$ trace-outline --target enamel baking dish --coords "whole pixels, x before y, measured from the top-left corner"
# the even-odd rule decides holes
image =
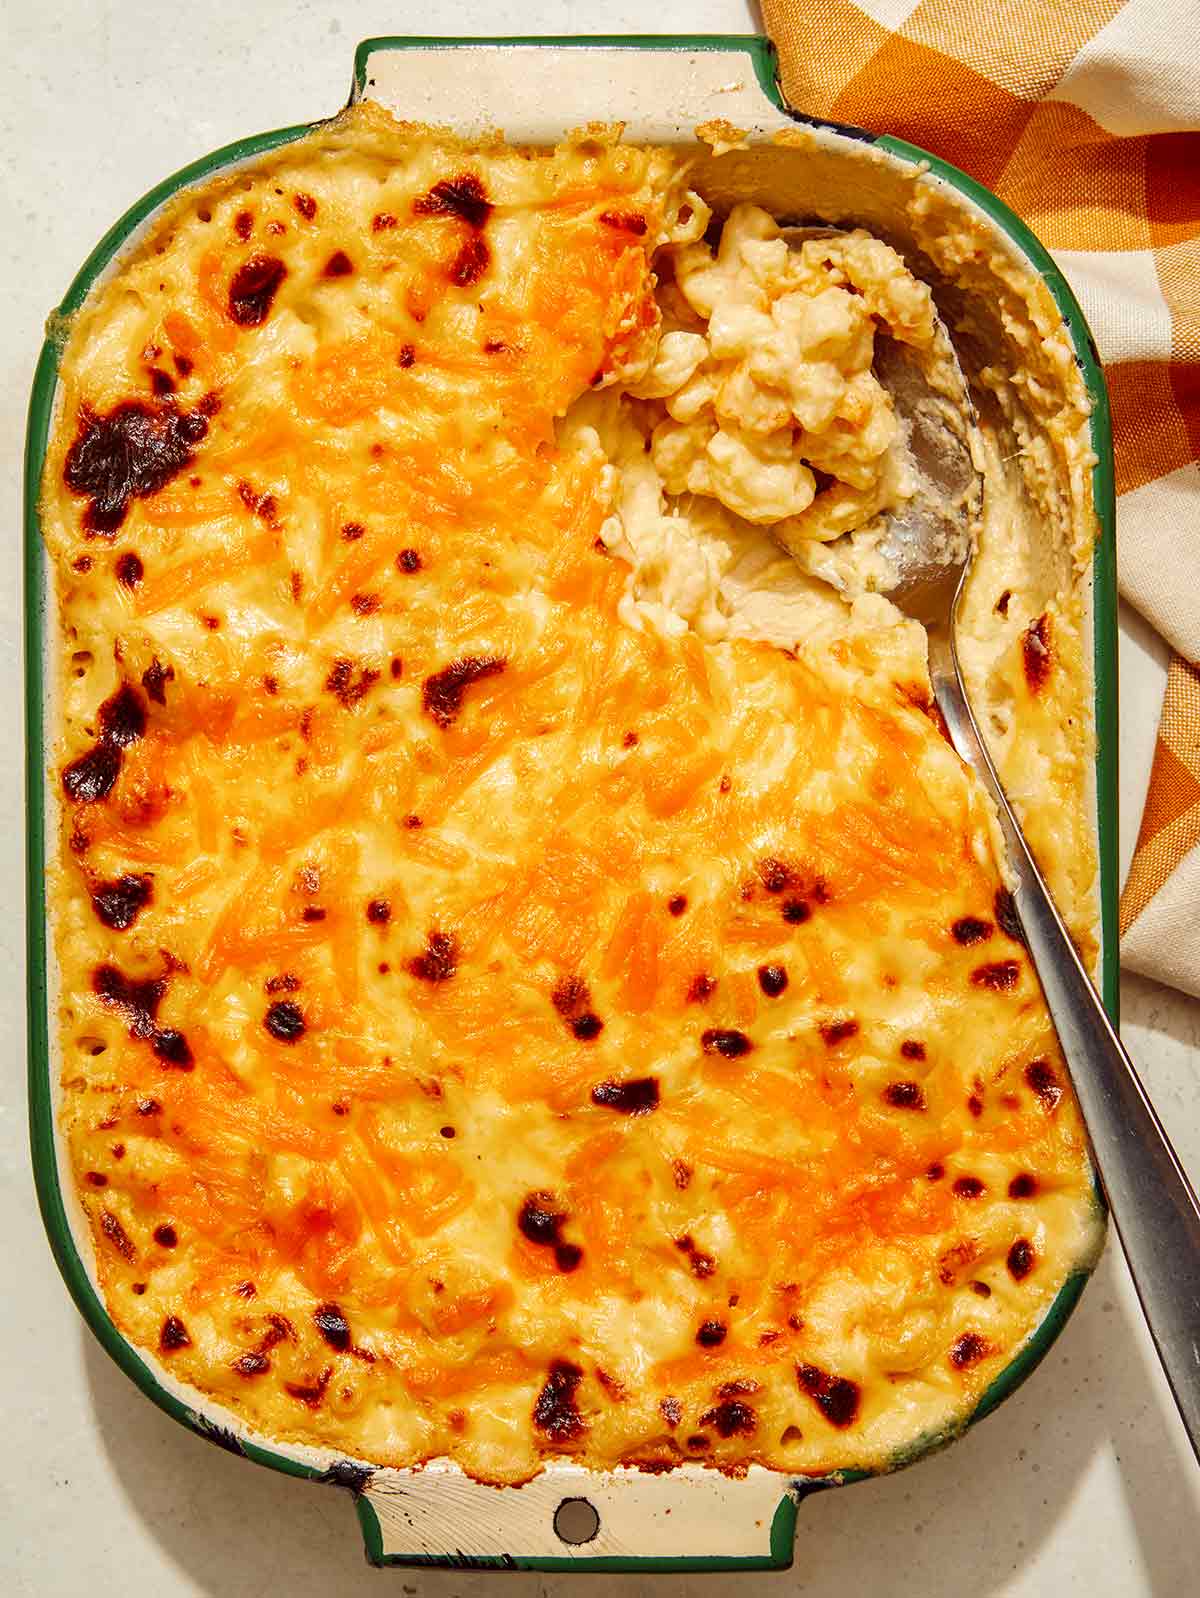
[[[558,1462],[522,1489],[481,1486],[454,1468],[382,1469],[253,1434],[229,1411],[175,1380],[152,1356],[128,1343],[110,1320],[96,1285],[91,1246],[55,1130],[60,1066],[54,1037],[58,982],[46,927],[45,868],[56,847],[51,759],[59,642],[50,571],[38,521],[39,483],[55,406],[64,321],[117,266],[175,194],[305,134],[296,126],[244,139],[201,159],[161,183],[117,221],[88,257],[51,322],[32,392],[26,456],[25,569],[28,861],[29,1076],[33,1160],[41,1207],[54,1256],[80,1312],[111,1357],[158,1407],[202,1436],[263,1466],[352,1491],[372,1563],[533,1569],[692,1570],[786,1568],[791,1562],[797,1505],[813,1491],[863,1478],[860,1470],[798,1480],[756,1467],[737,1480],[690,1465],[668,1474],[598,1473]],[[373,97],[406,119],[446,124],[467,135],[498,126],[519,143],[555,143],[568,127],[623,119],[629,140],[693,145],[696,124],[718,119],[749,132],[750,148],[739,153],[718,203],[749,197],[785,216],[789,173],[805,213],[886,228],[888,201],[920,163],[958,206],[984,223],[999,249],[1041,277],[1063,316],[1092,402],[1096,539],[1090,598],[1097,749],[1094,794],[1100,861],[1101,985],[1110,1014],[1116,1004],[1116,611],[1111,440],[1106,395],[1095,350],[1078,305],[1045,250],[1006,207],[966,175],[903,141],[808,119],[781,98],[771,45],[759,37],[451,40],[392,38],[367,40],[356,51],[352,99]],[[1039,1326],[982,1396],[968,1424],[986,1415],[1022,1382],[1048,1350],[1079,1297],[1086,1272],[1069,1276]],[[916,1440],[892,1465],[907,1464],[952,1439],[941,1433]],[[772,145],[775,133],[807,127],[806,151]],[[826,175],[810,190],[804,169],[813,151]]]

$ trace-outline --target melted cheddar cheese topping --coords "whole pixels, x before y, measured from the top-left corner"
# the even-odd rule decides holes
[[[129,1338],[261,1433],[396,1466],[446,1456],[484,1480],[525,1481],[553,1454],[662,1469],[686,1460],[811,1472],[886,1461],[924,1432],[960,1422],[1098,1239],[1080,1118],[991,851],[988,805],[930,716],[920,633],[875,595],[849,604],[796,569],[756,527],[832,502],[817,541],[875,514],[893,422],[869,367],[874,327],[928,328],[928,294],[870,239],[772,267],[793,275],[756,308],[699,235],[708,219],[678,156],[583,135],[553,152],[465,145],[366,107],[179,202],[81,313],[69,340],[43,507],[63,615],[62,850],[55,887],[65,1131],[110,1313]],[[651,544],[672,536],[715,565],[725,597],[688,611]],[[801,365],[770,366],[773,315]],[[769,621],[769,593],[792,580],[791,622]],[[734,227],[762,246],[771,228],[744,214]],[[892,295],[854,286],[873,271]]]

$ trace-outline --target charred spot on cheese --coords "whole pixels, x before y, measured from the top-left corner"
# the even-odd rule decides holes
[[[721,1384],[717,1391],[716,1396],[721,1399],[753,1395],[761,1390],[761,1385],[758,1381],[751,1378],[735,1378]]]
[[[293,992],[298,991],[301,985],[299,979],[292,973],[281,973],[268,978],[264,983],[264,991],[269,995],[281,992]]]
[[[134,1260],[136,1251],[121,1222],[114,1214],[106,1209],[101,1211],[100,1220],[101,1231],[107,1240],[128,1263]]]
[[[699,1279],[704,1279],[715,1273],[716,1261],[711,1255],[699,1249],[689,1233],[674,1239],[675,1247],[687,1256],[691,1270]]]
[[[162,1247],[173,1250],[178,1244],[178,1234],[172,1225],[164,1223],[156,1227],[153,1234],[154,1241]]]
[[[705,1003],[717,987],[717,980],[706,973],[700,972],[692,980],[685,995],[688,1003]]]
[[[827,1421],[838,1429],[846,1429],[857,1419],[861,1400],[861,1391],[857,1383],[847,1378],[833,1375],[812,1364],[804,1364],[797,1367],[797,1377],[800,1388],[812,1398]]]
[[[294,1326],[284,1315],[271,1311],[266,1318],[266,1328],[260,1342],[260,1349],[264,1351],[271,1349],[279,1343],[285,1341],[297,1343],[298,1339]]]
[[[395,562],[397,570],[408,575],[414,574],[422,569],[422,560],[419,552],[413,548],[405,548],[398,555]]]
[[[1027,1199],[1036,1195],[1039,1189],[1036,1177],[1028,1173],[1021,1173],[1012,1178],[1008,1186],[1008,1193],[1009,1197],[1016,1200]]]
[[[99,707],[98,716],[101,732],[101,740],[121,749],[126,748],[144,735],[146,724],[146,712],[138,693],[126,682],[120,689]]]
[[[164,1354],[170,1354],[191,1345],[192,1340],[183,1321],[173,1313],[165,1318],[160,1329],[159,1342],[159,1351]]]
[[[334,663],[323,685],[345,709],[352,709],[357,706],[379,679],[380,672],[363,664],[356,668],[354,660],[341,656]]]
[[[667,1426],[673,1429],[678,1426],[682,1418],[682,1404],[678,1398],[671,1396],[666,1396],[659,1401],[659,1409]]]
[[[1015,1281],[1023,1281],[1032,1271],[1036,1263],[1036,1253],[1032,1244],[1028,1239],[1022,1237],[1014,1241],[1009,1250],[1006,1261],[1007,1269]]]
[[[1020,978],[1020,964],[1016,959],[987,963],[972,971],[970,980],[974,985],[997,992],[1010,990],[1017,985]]]
[[[954,1180],[952,1187],[954,1194],[961,1198],[973,1200],[979,1198],[985,1190],[985,1185],[981,1179],[970,1175],[964,1175]]]
[[[425,950],[408,962],[407,970],[414,976],[431,984],[439,984],[452,979],[457,970],[459,951],[456,936],[434,929],[428,934]]]
[[[68,798],[77,803],[97,803],[108,797],[115,785],[121,766],[121,751],[107,743],[99,743],[86,753],[68,764],[63,771],[61,781]]]
[[[637,237],[643,237],[647,231],[646,218],[640,212],[607,210],[600,213],[599,220],[601,224],[615,230],[629,233]]]
[[[992,1351],[986,1339],[974,1332],[965,1332],[960,1335],[952,1346],[949,1355],[950,1364],[956,1369],[961,1370],[969,1368],[983,1359]]]
[[[166,978],[138,979],[128,977],[112,964],[102,964],[94,970],[92,982],[93,991],[103,1004],[119,1012],[128,1025],[131,1036],[148,1039],[152,1034],[156,1015],[167,987]]]
[[[736,1436],[747,1436],[753,1434],[757,1426],[757,1415],[752,1407],[737,1398],[724,1401],[700,1416],[700,1425],[712,1427],[724,1440]]]
[[[997,923],[1004,934],[1012,940],[1024,945],[1025,939],[1014,897],[1007,888],[999,887],[994,897],[994,911]]]
[[[586,1429],[577,1404],[577,1393],[583,1373],[579,1366],[564,1360],[555,1360],[550,1367],[546,1381],[537,1398],[533,1410],[533,1423],[555,1443],[567,1442],[581,1437]]]
[[[102,1173],[94,1171],[90,1171],[86,1173],[86,1179],[89,1185],[99,1188],[102,1188],[108,1185],[108,1177]]]
[[[659,1103],[660,1094],[658,1078],[651,1076],[623,1081],[608,1079],[594,1086],[591,1091],[592,1102],[599,1106],[609,1108],[630,1116],[644,1115],[656,1109]]]
[[[667,907],[670,914],[674,917],[679,917],[684,914],[688,906],[688,901],[686,896],[682,894],[676,894],[669,899]]]
[[[901,1043],[899,1052],[903,1058],[920,1062],[926,1058],[926,1049],[924,1044],[917,1040],[906,1039]]]
[[[248,240],[253,228],[253,214],[248,210],[241,210],[234,219],[234,230],[238,238],[243,241]]]
[[[394,214],[387,212],[380,212],[373,216],[371,224],[372,232],[377,233],[395,228],[398,220]]]
[[[389,901],[383,898],[376,898],[368,902],[366,913],[367,919],[372,925],[384,926],[389,923],[391,916],[391,907]]]
[[[692,1169],[683,1160],[675,1159],[672,1163],[672,1174],[675,1187],[682,1191],[687,1189],[692,1179]]]
[[[744,1056],[753,1049],[753,1042],[745,1033],[735,1029],[708,1029],[702,1033],[701,1044],[704,1052],[718,1054],[727,1059],[734,1059]]]
[[[564,1019],[568,1019],[589,1008],[591,1001],[590,991],[583,979],[576,975],[568,975],[559,979],[551,993],[551,1001],[555,1009]]]
[[[577,976],[566,976],[559,980],[552,992],[551,999],[555,1009],[564,1020],[572,1034],[578,1041],[589,1042],[598,1037],[603,1028],[603,1021],[590,1009],[591,997],[587,984]]]
[[[169,373],[157,367],[151,367],[149,373],[151,390],[156,397],[166,397],[176,392],[176,383]]]
[[[914,1081],[897,1081],[888,1084],[883,1091],[883,1098],[891,1107],[900,1109],[922,1111],[927,1108],[925,1096],[921,1085]]]
[[[857,1035],[860,1029],[859,1023],[853,1019],[848,1018],[840,1020],[820,1023],[818,1028],[821,1038],[828,1047],[835,1047]]]
[[[276,294],[288,272],[284,263],[276,257],[257,253],[241,265],[231,279],[228,297],[228,315],[240,327],[258,327],[268,318]]]
[[[966,947],[988,939],[993,931],[992,923],[976,917],[966,916],[957,919],[951,926],[951,933],[956,943]]]
[[[119,555],[114,567],[114,574],[121,585],[130,589],[136,588],[144,579],[144,565],[139,556],[130,550]]]
[[[425,713],[440,727],[444,729],[452,725],[462,710],[465,691],[474,683],[503,672],[507,661],[497,656],[467,656],[453,662],[438,672],[426,678],[422,686],[422,703]]]
[[[284,1383],[286,1394],[312,1410],[320,1408],[333,1373],[332,1367],[326,1367],[315,1381],[308,1383]]]
[[[89,499],[82,523],[87,534],[111,538],[124,521],[131,499],[153,496],[192,462],[196,445],[205,437],[209,426],[204,414],[181,412],[171,399],[156,404],[140,400],[122,401],[107,413],[99,413],[86,404],[80,407],[78,432],[65,458],[63,479],[71,492]]]
[[[801,898],[789,898],[782,905],[782,917],[785,922],[792,925],[798,925],[807,922],[812,916],[811,907],[807,901]]]
[[[961,1279],[962,1275],[972,1267],[979,1256],[979,1246],[974,1239],[964,1238],[943,1251],[938,1260],[938,1278],[943,1285],[953,1286]]]
[[[761,859],[756,863],[756,871],[763,886],[768,893],[778,894],[795,885],[796,876],[792,868],[785,862],[775,857],[768,856]]]
[[[553,1250],[556,1265],[561,1272],[568,1274],[574,1271],[582,1261],[584,1251],[579,1246],[563,1239],[561,1235],[562,1229],[569,1217],[565,1211],[554,1208],[554,1195],[545,1191],[539,1191],[528,1194],[517,1217],[518,1228],[528,1241]]]
[[[778,997],[787,989],[789,980],[787,970],[782,966],[775,963],[759,966],[757,973],[758,983],[763,993],[770,998]]]
[[[264,1017],[263,1024],[268,1033],[279,1042],[291,1044],[297,1042],[304,1034],[306,1030],[305,1018],[300,1006],[291,1000],[276,1000],[268,1009]]]
[[[464,241],[447,271],[450,281],[460,287],[469,287],[478,282],[487,272],[491,258],[489,246],[482,237],[474,236]]]
[[[354,266],[349,256],[342,250],[337,250],[328,259],[323,269],[322,275],[326,278],[338,278],[352,275],[354,271]]]
[[[141,911],[152,898],[152,878],[148,875],[127,873],[115,879],[98,883],[90,891],[92,907],[102,924],[116,931],[126,931],[133,925]]]
[[[329,1346],[340,1352],[347,1352],[351,1347],[351,1336],[349,1324],[342,1310],[336,1303],[328,1302],[318,1305],[313,1312],[313,1320],[319,1334]]]
[[[1007,618],[1009,604],[1012,594],[1011,589],[1005,588],[998,597],[993,608],[995,613]]]
[[[242,480],[237,485],[238,495],[244,505],[253,514],[271,526],[278,525],[278,506],[274,497],[270,492],[256,490],[249,482]]]
[[[415,361],[415,347],[411,344],[403,344],[397,356],[397,365],[404,369],[411,368]]]
[[[427,193],[414,201],[413,215],[455,217],[478,229],[485,225],[493,209],[481,179],[474,173],[466,173],[437,182]]]
[[[695,1340],[699,1346],[706,1348],[714,1348],[720,1346],[725,1340],[727,1336],[727,1326],[717,1318],[709,1318],[702,1322],[695,1335]]]
[[[1025,678],[1031,694],[1038,695],[1047,683],[1053,664],[1052,621],[1048,612],[1038,617],[1022,634],[1022,661]]]
[[[945,1174],[945,1169],[941,1162],[934,1162],[926,1170],[926,1178],[931,1181],[937,1181],[942,1179]]]
[[[233,1362],[231,1367],[235,1374],[248,1379],[268,1373],[271,1367],[270,1362],[266,1355],[255,1351],[251,1351],[241,1356]]]
[[[143,673],[141,679],[142,686],[150,700],[160,705],[165,705],[166,701],[165,688],[167,683],[175,680],[174,668],[169,664],[164,667],[155,655],[150,665]]]
[[[1047,1060],[1039,1059],[1027,1064],[1024,1074],[1026,1082],[1046,1111],[1054,1112],[1063,1097],[1063,1088],[1056,1073]]]
[[[191,1070],[194,1064],[194,1055],[185,1035],[179,1030],[172,1028],[156,1029],[151,1038],[151,1046],[155,1055],[167,1065],[182,1070]]]

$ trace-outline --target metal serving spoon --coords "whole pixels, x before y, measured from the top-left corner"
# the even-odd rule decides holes
[[[916,494],[892,517],[879,549],[898,573],[888,598],[927,629],[930,684],[956,750],[980,777],[995,802],[1013,876],[1016,908],[1087,1126],[1096,1162],[1149,1328],[1194,1452],[1200,1461],[1200,1205],[1122,1043],[1107,1016],[1050,896],[1003,790],[964,691],[955,638],[959,601],[975,555],[972,527],[982,496],[982,484],[969,447],[975,419],[966,381],[944,326],[937,322],[936,364],[890,338],[878,338],[875,373],[891,393],[922,480]],[[835,230],[800,228],[782,230],[791,245]]]

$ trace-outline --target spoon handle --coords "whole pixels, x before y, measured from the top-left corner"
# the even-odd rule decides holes
[[[1014,880],[1013,892],[1023,931],[1085,1120],[1095,1159],[1147,1323],[1192,1446],[1200,1461],[1200,1205],[1124,1047],[1112,1025],[1066,931],[1005,796],[965,696],[951,639],[945,628],[930,628],[930,681],[956,750],[981,778],[995,802]]]

